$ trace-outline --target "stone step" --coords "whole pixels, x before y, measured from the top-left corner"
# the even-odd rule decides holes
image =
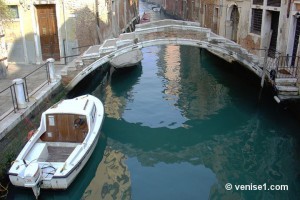
[[[286,86],[291,85],[289,86],[296,85],[297,81],[297,78],[276,78],[275,81],[276,85]]]
[[[294,86],[280,86],[276,85],[276,89],[277,89],[279,95],[286,95],[295,96],[299,95],[299,88]]]
[[[76,68],[83,68],[81,67],[85,64],[83,64],[83,60],[80,58],[76,59],[75,60],[75,64]]]

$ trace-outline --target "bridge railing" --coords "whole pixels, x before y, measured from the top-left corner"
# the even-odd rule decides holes
[[[276,77],[279,78],[297,78],[298,73],[298,69],[300,66],[300,57],[298,56],[280,56],[277,58],[276,69]]]

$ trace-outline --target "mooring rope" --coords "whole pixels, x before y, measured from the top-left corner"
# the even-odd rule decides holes
[[[7,196],[8,192],[8,188],[9,184],[8,183],[6,187],[4,187],[0,182],[0,192],[3,193],[5,192],[5,194],[1,195],[0,198],[3,198]]]

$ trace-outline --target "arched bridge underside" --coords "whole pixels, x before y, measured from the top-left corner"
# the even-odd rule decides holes
[[[200,23],[175,20],[163,20],[159,21],[151,22],[144,24],[137,24],[134,32],[121,34],[118,38],[106,40],[102,45],[98,45],[92,46],[81,56],[82,62],[86,67],[71,80],[67,85],[67,89],[70,90],[74,87],[86,76],[100,66],[116,57],[134,50],[156,45],[165,45],[172,44],[193,46],[206,49],[220,57],[228,61],[236,61],[245,66],[259,76],[262,77],[262,70],[259,65],[257,56],[250,53],[239,45],[232,41],[213,33],[210,29],[204,28],[199,26]]]

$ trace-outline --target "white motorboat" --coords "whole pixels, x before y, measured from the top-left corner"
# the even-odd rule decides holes
[[[111,60],[110,63],[113,67],[117,68],[121,68],[130,67],[138,65],[138,63],[140,63],[143,58],[143,55],[140,49],[136,49],[131,51],[116,57]]]
[[[43,113],[41,119],[40,126],[32,135],[29,140],[13,163],[8,173],[11,183],[16,186],[31,188],[37,199],[40,193],[40,188],[51,189],[67,189],[68,187],[79,173],[90,157],[98,141],[101,127],[104,117],[104,108],[102,102],[97,98],[91,95],[86,95],[75,98],[61,101],[54,105]]]

